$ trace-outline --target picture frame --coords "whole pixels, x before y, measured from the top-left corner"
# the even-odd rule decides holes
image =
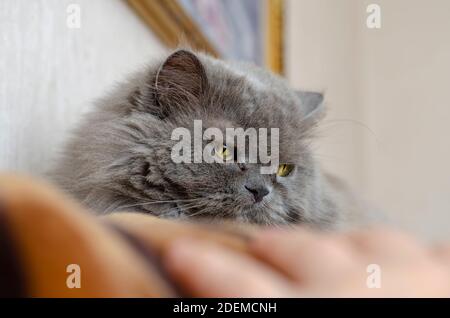
[[[267,68],[278,74],[283,74],[284,69],[283,50],[284,0],[126,0],[130,6],[152,30],[165,46],[174,48],[180,45],[186,44],[197,50],[204,51],[216,57],[238,60],[248,61]]]

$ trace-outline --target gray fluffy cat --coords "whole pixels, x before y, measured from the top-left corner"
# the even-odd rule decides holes
[[[177,50],[118,86],[115,92],[102,100],[80,125],[67,145],[60,161],[52,173],[55,182],[92,210],[100,214],[121,210],[149,213],[157,216],[191,219],[204,218],[215,220],[230,219],[244,222],[269,225],[274,224],[307,223],[325,228],[348,222],[348,207],[342,185],[321,173],[310,148],[314,130],[323,114],[322,94],[308,92],[294,92],[282,78],[250,65],[225,62],[186,50]],[[171,148],[177,142],[170,139],[173,128],[182,127],[192,129],[194,119],[203,120],[203,128],[216,127],[224,130],[228,127],[280,128],[280,163],[289,163],[289,173],[282,175],[261,175],[258,164],[183,163],[177,164],[171,160]]]

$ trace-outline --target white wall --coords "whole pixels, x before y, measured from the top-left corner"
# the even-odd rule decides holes
[[[115,82],[162,50],[162,45],[123,0],[79,0],[75,1],[57,0],[0,0],[0,170],[15,170],[37,174],[44,172],[70,127],[77,121],[81,113],[89,107],[93,99],[101,96]],[[81,9],[81,29],[71,29],[67,27],[67,6],[71,3],[78,3]]]
[[[376,31],[362,28],[360,38],[363,60],[361,66],[362,93],[367,123],[377,133],[378,143],[367,147],[368,189],[374,199],[379,202],[409,229],[428,237],[450,237],[450,140],[450,51],[450,0],[379,0],[383,15],[382,29]],[[364,4],[371,1],[358,1],[362,12]]]
[[[337,173],[388,213],[393,221],[414,232],[429,238],[450,238],[450,143],[447,139],[450,134],[450,1],[446,0],[338,0],[290,0],[288,4],[288,77],[294,86],[326,89],[328,105],[331,110],[322,133],[328,136],[319,142],[319,152],[328,156],[320,158],[327,169]],[[382,29],[367,29],[366,24],[366,6],[371,3],[377,3],[381,6],[382,20]],[[355,120],[364,125],[333,121],[342,118]]]

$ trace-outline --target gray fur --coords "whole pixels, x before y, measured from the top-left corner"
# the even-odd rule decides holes
[[[326,227],[342,222],[344,214],[333,189],[314,159],[310,146],[314,136],[314,130],[322,116],[322,95],[315,93],[295,93],[282,78],[250,65],[224,62],[205,55],[182,50],[174,53],[168,59],[162,58],[117,87],[113,93],[98,102],[95,109],[84,118],[65,148],[61,160],[52,172],[55,182],[92,210],[100,214],[121,210],[150,213],[162,217],[228,219],[260,224],[306,223]],[[177,127],[192,128],[194,118],[203,120],[203,127],[280,128],[280,163],[294,163],[297,167],[290,176],[282,178],[271,175],[260,175],[258,164],[248,164],[243,171],[237,164],[210,164],[206,163],[176,164],[171,161],[171,148],[176,142],[170,138],[173,129]],[[265,185],[271,191],[260,203],[254,203],[250,193],[242,186],[249,182]]]

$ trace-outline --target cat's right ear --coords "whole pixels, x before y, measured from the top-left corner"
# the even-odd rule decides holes
[[[303,122],[305,123],[315,124],[323,118],[325,114],[324,97],[322,93],[310,91],[296,91],[297,96],[301,99],[301,107],[304,114]]]
[[[201,62],[195,54],[186,50],[178,50],[169,56],[160,67],[156,75],[154,85],[154,89],[156,101],[165,115],[169,117],[171,112],[184,111],[191,107],[196,107],[202,102],[202,98],[205,94],[208,84],[206,73],[204,68]]]

